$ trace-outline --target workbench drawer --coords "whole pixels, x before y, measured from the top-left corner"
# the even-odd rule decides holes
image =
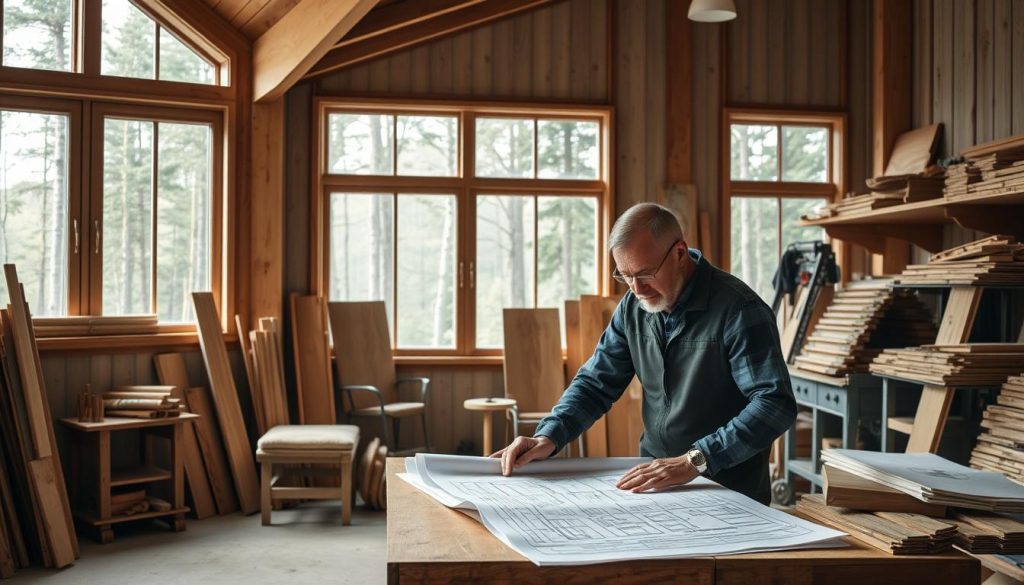
[[[792,378],[792,383],[794,395],[797,402],[804,405],[811,406],[815,405],[817,400],[817,384],[813,382],[808,381],[798,378]]]
[[[847,393],[846,389],[821,384],[817,386],[817,403],[819,407],[841,414],[846,412],[847,397]]]

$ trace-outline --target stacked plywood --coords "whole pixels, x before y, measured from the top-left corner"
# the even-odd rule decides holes
[[[883,348],[919,344],[934,340],[936,332],[928,310],[911,291],[891,289],[891,281],[879,279],[852,283],[834,295],[832,302],[818,321],[795,360],[795,365],[800,369],[832,376],[840,376],[856,372],[866,372],[872,360]]]
[[[904,203],[904,195],[899,193],[872,192],[867,194],[849,194],[842,200],[825,206],[815,213],[804,215],[801,219],[810,221],[843,216],[857,215],[874,210]]]
[[[945,189],[945,196],[948,200],[959,201],[980,197],[1024,192],[1024,135],[1018,135],[978,145],[961,151],[967,162],[956,166],[955,174],[952,170]]]
[[[0,430],[0,545],[0,576],[8,576],[16,569],[28,564],[30,557],[47,566],[59,568],[72,564],[78,557],[78,544],[74,529],[60,460],[29,309],[14,266],[5,264],[4,269],[10,304],[0,314]]]
[[[1003,385],[995,404],[988,406],[984,412],[981,424],[984,430],[979,436],[970,459],[970,465],[975,468],[1002,473],[1012,480],[1024,484],[1024,375],[1010,376]]]
[[[948,520],[956,525],[958,531],[957,546],[969,552],[977,554],[992,554],[1015,555],[1024,554],[1024,522],[1008,516],[975,512],[959,513],[952,519]]]
[[[937,554],[950,550],[956,540],[957,532],[955,525],[923,515],[897,512],[866,512],[828,506],[822,494],[806,494],[801,497],[796,506],[798,512],[816,521],[847,532],[859,540],[886,552],[896,555]]]
[[[941,386],[962,386],[999,385],[1009,376],[1024,370],[1024,344],[1005,344],[980,343],[952,345],[928,345],[898,349],[887,349],[877,356],[869,368],[872,373]]]
[[[946,506],[927,503],[884,484],[830,465],[823,465],[822,472],[825,502],[830,506],[855,510],[899,512],[921,514],[926,516],[941,517],[946,515]]]
[[[1012,236],[993,236],[934,254],[928,263],[908,266],[895,281],[901,284],[928,285],[972,285],[976,286],[1018,284],[1024,283],[1024,245],[1016,243]]]

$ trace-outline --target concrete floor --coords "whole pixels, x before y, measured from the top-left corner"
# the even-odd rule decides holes
[[[35,568],[19,570],[13,578],[4,582],[13,585],[44,583],[48,585],[150,585],[179,584],[200,585],[212,583],[256,585],[289,583],[376,584],[386,582],[386,520],[384,512],[372,512],[361,506],[355,506],[351,527],[340,525],[340,508],[335,503],[306,503],[298,508],[273,513],[274,526],[261,527],[259,515],[247,516],[236,514],[197,521],[189,519],[185,533],[172,533],[162,524],[149,521],[115,527],[115,542],[102,546],[87,535],[79,535],[81,558],[71,567],[58,571]]]

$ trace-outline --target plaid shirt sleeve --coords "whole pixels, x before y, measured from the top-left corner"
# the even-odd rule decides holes
[[[739,464],[766,448],[794,423],[797,411],[789,374],[782,352],[774,314],[763,302],[756,300],[741,306],[725,325],[723,340],[735,384],[750,402],[741,412],[723,427],[697,441],[694,446],[704,454],[707,460],[709,476]]]
[[[593,355],[580,369],[550,414],[542,420],[536,429],[535,436],[548,436],[556,445],[556,452],[577,438],[610,409],[612,405],[622,394],[635,373],[630,351],[623,329],[621,312],[624,306],[620,303],[601,337]]]

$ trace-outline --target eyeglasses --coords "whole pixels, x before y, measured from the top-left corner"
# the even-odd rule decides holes
[[[639,274],[630,276],[624,275],[617,268],[613,269],[612,276],[615,280],[629,286],[633,286],[634,282],[644,283],[646,284],[654,281],[658,273],[671,253],[682,240],[678,238],[669,248],[666,252],[662,260],[652,273],[646,274]]]

